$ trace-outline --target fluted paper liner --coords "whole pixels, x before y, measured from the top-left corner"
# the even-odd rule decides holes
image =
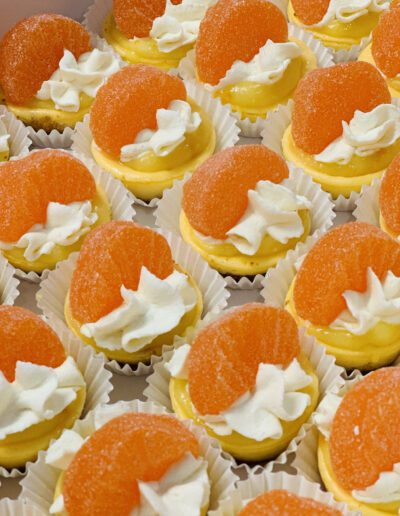
[[[168,232],[160,231],[167,240],[171,248],[174,261],[190,274],[197,284],[202,294],[204,306],[203,313],[213,312],[217,313],[225,308],[230,294],[226,288],[226,281],[215,271],[190,247],[181,240],[178,236]],[[38,306],[49,320],[51,326],[59,320],[65,325],[64,310],[65,300],[68,292],[78,253],[74,253],[66,260],[57,265],[56,269],[48,274],[47,278],[42,281],[37,296]],[[161,356],[153,355],[149,363],[140,363],[136,365],[121,364],[114,360],[109,360],[104,356],[108,367],[119,374],[141,376],[149,373],[155,363],[161,360]],[[163,351],[173,348],[171,346],[164,346]],[[91,346],[82,343],[83,348]]]
[[[103,24],[105,19],[112,10],[112,0],[95,0],[93,4],[90,5],[83,18],[83,25],[91,32],[103,37]]]
[[[15,276],[16,271],[12,265],[0,254],[0,300],[2,305],[13,305],[15,301],[19,295],[18,287],[20,283],[18,279]]]
[[[232,462],[223,454],[217,441],[210,438],[206,432],[189,421],[183,422],[196,437],[199,444],[200,455],[208,462],[208,474],[211,486],[210,503],[210,509],[215,509],[221,499],[227,497],[232,490],[238,477],[232,471]],[[21,483],[23,489],[22,496],[27,500],[36,504],[47,512],[53,501],[56,483],[60,474],[60,470],[45,463],[46,452],[41,452],[38,461],[34,464],[29,466],[27,476]],[[166,410],[161,406],[148,402],[134,401],[120,401],[112,405],[120,408],[120,414],[131,413],[166,414]],[[73,428],[77,432],[83,437],[89,437],[94,431],[94,421],[95,411],[91,411],[84,420],[77,421]]]
[[[371,34],[369,36],[362,38],[359,44],[352,45],[349,49],[345,50],[345,49],[336,50],[330,47],[327,47],[332,53],[335,63],[347,62],[352,61],[356,61],[359,55],[364,48],[370,43],[371,39]]]
[[[209,516],[236,516],[247,503],[263,493],[275,490],[285,490],[302,497],[309,498],[333,508],[339,511],[344,516],[355,516],[361,514],[357,511],[351,511],[345,503],[335,501],[332,495],[328,492],[323,491],[318,483],[309,481],[302,475],[292,475],[285,472],[273,472],[265,471],[260,474],[250,474],[249,478],[238,482],[234,491],[230,493],[229,498],[225,498],[219,505],[218,509],[209,513]]]
[[[0,104],[0,117],[6,128],[7,132],[10,136],[8,141],[10,153],[10,159],[22,157],[29,153],[29,149],[32,143],[29,137],[29,131],[20,120],[17,119],[15,115],[4,106]]]
[[[28,501],[22,499],[18,499],[14,500],[7,498],[3,498],[0,502],[0,514],[3,516],[47,516],[49,512],[45,512],[44,510]]]
[[[311,230],[309,238],[315,238],[320,236],[324,233],[332,226],[335,215],[333,208],[334,206],[329,195],[322,190],[321,186],[316,183],[300,169],[289,165],[290,171],[289,178],[285,184],[287,186],[298,195],[304,196],[312,202],[311,215]],[[182,181],[175,181],[172,188],[165,191],[161,199],[155,212],[156,221],[156,225],[173,233],[180,234],[179,220],[180,215],[184,183],[191,177],[188,173]],[[245,276],[238,280],[228,274],[224,276],[227,282],[228,287],[235,289],[255,289],[260,288],[264,275],[258,274],[251,279]]]
[[[381,181],[380,179],[376,179],[368,186],[364,186],[361,191],[360,197],[356,200],[356,207],[353,214],[357,221],[366,222],[376,226],[380,228],[379,215],[380,217],[379,198],[379,193]]]
[[[86,166],[93,177],[96,184],[102,189],[106,196],[110,205],[111,211],[111,216],[112,220],[126,220],[130,221],[134,219],[136,213],[134,207],[135,198],[125,187],[122,183],[111,175],[103,171],[93,160],[73,152],[71,153]],[[51,272],[47,269],[40,273],[34,271],[26,272],[20,269],[16,269],[16,275],[20,278],[33,283],[38,283]]]
[[[90,347],[82,347],[80,342],[62,323],[56,322],[51,325],[59,337],[65,349],[67,355],[71,356],[75,361],[84,378],[86,386],[86,396],[84,408],[82,414],[84,416],[99,405],[109,402],[110,396],[113,386],[111,382],[112,374],[106,370],[104,358],[98,354]],[[22,469],[14,468],[10,470],[0,466],[0,477],[15,478],[25,474],[25,468]]]

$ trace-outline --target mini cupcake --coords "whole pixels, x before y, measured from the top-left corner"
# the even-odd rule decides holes
[[[41,14],[29,17],[19,22],[4,35],[0,43],[0,84],[4,93],[6,106],[21,120],[36,131],[43,129],[46,133],[56,130],[61,132],[68,128],[73,128],[89,110],[97,91],[110,75],[120,69],[121,64],[118,58],[111,52],[92,48],[89,34],[85,28],[76,21],[57,14]]]
[[[25,156],[28,152],[32,142],[29,137],[29,129],[25,127],[23,123],[16,118],[14,114],[7,110],[5,106],[0,105],[0,163],[10,160],[10,159]]]

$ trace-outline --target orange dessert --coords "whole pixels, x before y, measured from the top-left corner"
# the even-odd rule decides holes
[[[380,225],[383,230],[396,239],[400,233],[400,191],[399,187],[400,175],[400,156],[397,156],[392,162],[385,173],[380,184],[379,197],[380,219]]]

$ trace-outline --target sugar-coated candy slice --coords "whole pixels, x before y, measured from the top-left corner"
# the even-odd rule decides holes
[[[382,179],[380,187],[379,198],[380,212],[385,222],[390,229],[396,233],[400,234],[400,155],[398,155],[392,162],[386,171]]]
[[[283,159],[276,153],[261,145],[243,145],[226,149],[209,158],[206,162],[196,169],[191,178],[185,183],[182,203],[183,209],[191,225],[202,234],[218,239],[225,239],[227,231],[236,225],[248,207],[248,191],[255,188],[259,180],[268,180],[278,184],[289,175],[288,167]]]
[[[225,75],[235,61],[240,60],[248,62],[256,55],[261,47],[269,40],[276,42],[283,42],[287,40],[288,34],[288,29],[285,17],[279,8],[266,0],[219,0],[216,4],[208,9],[201,23],[198,37],[195,48],[197,73],[202,82],[216,85]]]
[[[357,490],[363,490],[372,485],[378,480],[380,473],[392,471],[394,464],[400,463],[400,425],[398,424],[400,416],[400,368],[393,367],[380,369],[371,373],[354,386],[346,394],[341,402],[333,420],[329,444],[330,456],[333,470],[336,478],[342,487],[348,491]]]
[[[367,289],[367,271],[370,267],[380,280],[384,279],[388,271],[392,271],[396,276],[400,276],[400,243],[375,226],[360,222],[352,222],[340,226],[323,235],[306,256],[296,276],[294,287],[294,303],[297,314],[303,319],[319,326],[328,326],[347,308],[343,293],[347,290],[363,292]]]
[[[191,400],[199,413],[206,415],[218,414],[229,408],[240,396],[254,387],[259,364],[264,363],[287,365],[298,355],[300,348],[297,327],[293,318],[285,310],[256,303],[250,303],[231,310],[198,332],[192,344],[187,360],[189,389]]]
[[[129,516],[134,508],[141,503],[137,480],[146,482],[157,481],[166,473],[168,469],[190,453],[196,458],[199,454],[198,443],[194,435],[180,422],[172,416],[135,413],[127,413],[111,420],[91,435],[74,457],[64,476],[63,491],[65,506],[69,516],[108,516],[112,515]]]
[[[91,109],[90,126],[95,142],[102,150],[111,155],[118,158],[122,147],[135,142],[136,137],[142,129],[157,129],[156,114],[158,109],[167,108],[173,100],[186,100],[187,96],[185,86],[181,79],[155,67],[144,65],[134,65],[125,68],[113,75],[99,90]]]
[[[372,36],[372,54],[378,68],[388,77],[392,78],[400,73],[400,9],[393,7],[380,15],[378,24],[374,30]]]
[[[317,154],[321,152],[333,141],[343,133],[342,121],[349,122],[353,117],[356,110],[368,112],[380,104],[391,102],[390,92],[383,77],[373,65],[365,62],[351,62],[338,64],[328,68],[323,68],[309,72],[299,83],[294,94],[294,106],[292,116],[292,136],[297,146],[308,154]]]
[[[296,16],[303,24],[308,25],[313,25],[321,21],[325,15],[328,9],[331,0],[292,0],[292,5]]]
[[[310,498],[302,497],[285,490],[273,490],[260,495],[248,503],[238,514],[238,516],[299,516],[303,515],[322,516],[340,516],[342,513],[338,510],[316,501]]]
[[[64,362],[66,357],[64,348],[60,340],[56,334],[39,316],[24,308],[21,307],[1,305],[0,308],[0,370],[8,381],[14,381],[16,365],[18,361],[55,368],[59,366]]]
[[[20,105],[32,99],[41,87],[43,82],[49,79],[57,69],[66,48],[77,58],[83,53],[90,50],[90,36],[87,30],[79,23],[62,15],[54,14],[38,14],[25,19],[19,22],[4,35],[0,43],[0,84],[4,92],[7,101]]]
[[[164,279],[173,272],[174,265],[170,248],[165,238],[153,230],[128,221],[112,221],[101,225],[90,233],[86,238],[81,249],[71,281],[70,292],[70,303],[73,316],[81,323],[94,322],[119,306],[122,302],[120,291],[122,285],[131,290],[137,290],[141,272],[143,266],[160,279]]]

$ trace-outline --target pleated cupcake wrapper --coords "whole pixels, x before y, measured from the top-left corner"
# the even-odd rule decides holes
[[[260,474],[250,474],[248,479],[238,482],[236,487],[229,497],[220,502],[218,509],[209,513],[209,516],[236,516],[247,503],[263,493],[275,490],[286,490],[296,495],[303,497],[312,499],[339,511],[344,516],[356,516],[361,514],[357,511],[351,511],[345,503],[335,501],[332,495],[328,492],[323,491],[318,483],[309,481],[304,476],[298,475],[291,475],[285,472],[273,472],[265,471]]]
[[[112,220],[126,220],[130,221],[134,219],[136,213],[134,208],[135,198],[125,187],[119,180],[115,179],[112,175],[105,172],[93,160],[73,152],[71,153],[84,164],[94,178],[97,185],[101,187],[107,198],[110,205],[112,216]],[[50,271],[48,268],[40,273],[33,271],[27,272],[20,269],[16,269],[15,276],[32,283],[38,283],[47,277]]]
[[[175,263],[179,264],[194,280],[202,293],[204,307],[203,314],[210,312],[218,313],[227,306],[227,301],[230,295],[227,289],[225,280],[215,271],[190,247],[181,240],[178,236],[162,230],[158,230],[169,243]],[[51,326],[60,321],[65,325],[64,308],[66,298],[77,259],[79,253],[74,253],[66,260],[58,264],[55,270],[50,272],[47,277],[41,282],[40,289],[37,295],[37,304],[47,318]],[[149,363],[140,363],[136,365],[124,364],[108,359],[103,355],[109,369],[119,374],[131,376],[140,376],[150,373],[155,363],[161,360],[161,356],[153,355]],[[161,348],[163,353],[169,349],[174,349],[171,345],[166,345]],[[83,348],[91,346],[82,343]]]
[[[93,4],[89,6],[89,7],[84,15],[82,24],[86,27],[86,29],[93,33],[103,37],[103,24],[105,19],[112,10],[112,0],[95,0]]]
[[[360,196],[356,203],[356,207],[353,214],[357,221],[365,222],[380,227],[379,218],[380,214],[379,201],[379,193],[381,181],[380,179],[375,179],[371,184],[362,188]]]
[[[232,490],[238,478],[232,471],[233,463],[222,452],[218,442],[210,437],[204,430],[198,427],[190,421],[182,422],[195,436],[199,444],[200,455],[208,462],[208,474],[211,486],[210,503],[210,509],[215,509],[221,499],[227,497]],[[56,484],[61,471],[45,463],[46,452],[40,452],[38,462],[29,466],[28,473],[21,483],[22,487],[22,497],[28,501],[34,503],[43,510],[47,511],[53,502]],[[120,401],[112,405],[115,410],[115,417],[127,413],[166,414],[166,409],[156,404],[134,400],[132,401]],[[91,411],[84,420],[76,421],[73,429],[85,438],[91,435],[95,431],[94,420],[96,411]]]
[[[82,415],[85,416],[88,412],[93,410],[98,406],[109,402],[110,396],[110,392],[114,389],[111,381],[112,375],[105,367],[105,361],[103,357],[95,352],[90,346],[83,347],[78,339],[60,322],[53,321],[52,327],[59,337],[63,345],[67,355],[73,357],[84,378],[86,387],[86,396],[85,403]],[[0,477],[13,478],[23,476],[26,472],[25,468],[14,468],[10,470],[0,466]]]
[[[317,58],[317,62],[319,68],[332,66],[334,64],[331,52],[309,33],[299,27],[289,24],[289,35],[303,41],[312,51]],[[249,118],[241,118],[240,114],[234,111],[228,102],[224,106],[228,106],[233,116],[237,119],[237,123],[241,131],[242,136],[253,138],[260,137],[266,121],[265,117],[257,117],[254,122]],[[191,50],[186,57],[181,60],[179,67],[179,73],[184,80],[197,81],[195,62],[195,51]],[[270,113],[268,113],[268,118],[270,117]],[[277,108],[282,105],[281,103]]]
[[[369,44],[371,40],[371,35],[361,39],[360,44],[356,44],[352,46],[347,50],[344,49],[336,50],[330,47],[327,47],[332,53],[335,63],[339,63],[352,61],[356,61],[359,55],[364,48]]]
[[[298,195],[304,196],[312,202],[311,215],[311,236],[307,238],[319,237],[324,233],[332,226],[335,215],[332,202],[329,195],[316,183],[300,169],[289,164],[290,172],[289,180],[286,185],[294,192]],[[154,214],[156,218],[156,225],[173,233],[180,234],[179,218],[180,217],[183,191],[183,184],[190,178],[190,174],[186,174],[183,180],[175,181],[173,187],[165,191]],[[251,278],[245,276],[239,279],[229,275],[224,275],[228,287],[235,289],[256,289],[261,288],[262,281],[264,277],[261,273]]]
[[[3,498],[0,502],[0,512],[1,516],[48,516],[48,512],[39,507],[31,502],[22,499],[18,499],[14,500],[7,498]]]
[[[32,142],[29,136],[29,131],[21,121],[17,119],[15,115],[7,109],[4,105],[0,105],[0,117],[5,126],[10,137],[8,141],[10,152],[10,159],[23,157],[29,153],[29,149],[32,143]]]
[[[18,289],[20,282],[15,276],[16,271],[12,265],[0,254],[0,301],[2,305],[14,305],[15,301],[19,295],[19,289]]]

